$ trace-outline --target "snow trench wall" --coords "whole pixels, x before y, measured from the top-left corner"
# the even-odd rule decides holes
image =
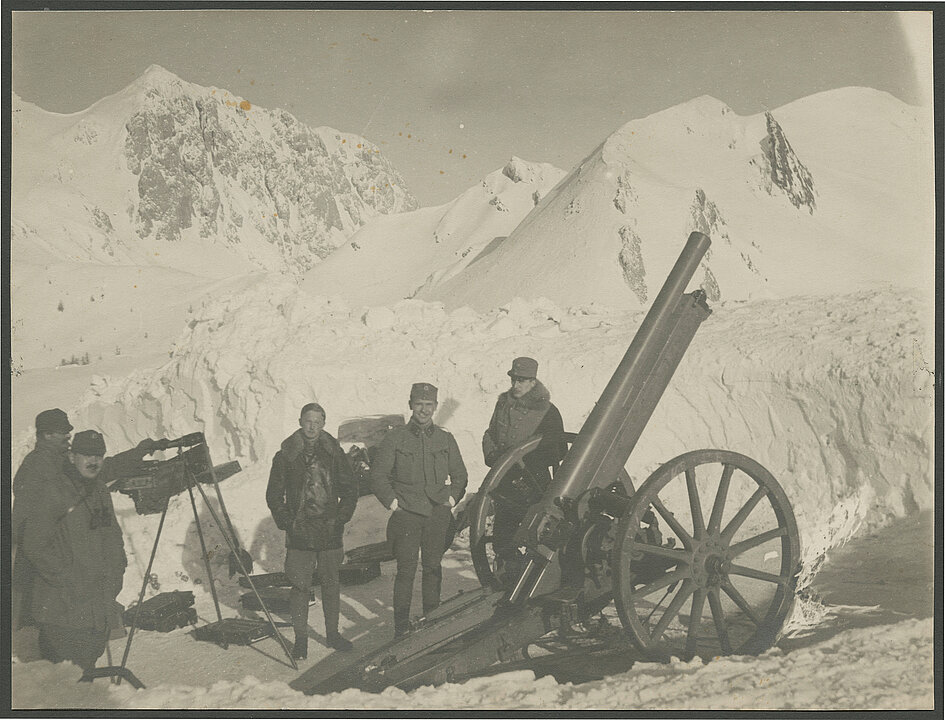
[[[515,301],[499,311],[480,315],[466,308],[447,313],[440,304],[409,300],[390,308],[351,311],[333,300],[310,297],[285,281],[212,300],[196,311],[171,360],[155,371],[140,371],[124,379],[99,378],[70,417],[77,428],[96,427],[104,433],[111,448],[129,446],[144,437],[173,437],[203,429],[216,462],[238,459],[263,486],[252,490],[260,500],[233,512],[251,526],[269,513],[262,499],[268,466],[282,439],[297,428],[298,408],[317,400],[328,410],[327,430],[333,433],[345,418],[407,411],[410,383],[426,380],[439,386],[438,423],[455,434],[470,473],[470,491],[477,487],[485,473],[479,444],[498,393],[506,389],[511,358],[528,354],[540,360],[539,375],[564,416],[566,429],[577,432],[618,364],[642,318],[594,306],[563,311],[546,301]],[[838,511],[847,514],[845,535],[932,507],[933,347],[931,324],[917,296],[889,288],[850,295],[718,304],[700,329],[627,465],[637,483],[666,461],[683,452],[708,447],[735,450],[757,459],[778,478],[792,501],[805,544],[828,546],[846,539],[823,537]],[[25,437],[15,450],[17,464],[30,445]]]

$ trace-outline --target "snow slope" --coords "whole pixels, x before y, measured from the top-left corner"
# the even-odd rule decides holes
[[[51,262],[47,264],[24,262],[14,264],[10,274],[13,301],[11,324],[13,368],[19,372],[32,368],[63,366],[72,366],[76,363],[97,364],[114,357],[162,355],[166,358],[188,315],[208,297],[250,286],[265,276],[259,273],[249,273],[214,279],[183,270],[135,265],[107,265],[92,263]]]
[[[822,93],[773,112],[774,131],[765,114],[741,118],[715,99],[703,97],[623,126],[583,162],[510,237],[498,253],[427,296],[454,306],[465,303],[484,308],[506,302],[512,292],[524,297],[546,296],[560,303],[594,302],[637,307],[645,287],[651,299],[674,259],[675,239],[696,228],[716,239],[709,262],[723,299],[745,299],[761,293],[757,279],[769,295],[845,292],[882,281],[931,288],[927,259],[932,251],[931,132],[921,121],[923,114],[886,94],[860,87]],[[813,188],[808,206],[771,181],[772,165],[762,147],[775,131],[790,139],[791,159],[807,168]],[[865,256],[868,262],[850,263],[850,258]]]
[[[503,241],[565,173],[547,164],[532,163],[513,157],[505,167],[494,172],[451,202],[444,205],[380,218],[369,223],[323,262],[311,268],[301,286],[312,294],[341,296],[350,305],[386,305],[402,299],[424,294],[472,264]]]

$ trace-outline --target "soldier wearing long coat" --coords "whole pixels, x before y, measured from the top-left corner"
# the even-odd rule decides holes
[[[43,657],[53,662],[69,660],[85,670],[91,669],[105,649],[109,619],[114,616],[115,599],[121,590],[126,561],[121,530],[117,521],[109,492],[99,476],[104,463],[105,445],[102,436],[93,430],[75,435],[67,463],[56,477],[42,484],[32,483],[22,488],[16,502],[21,503],[24,520],[21,549],[33,569],[32,614],[39,627],[39,646]]]
[[[11,515],[11,535],[14,551],[12,578],[12,606],[11,610],[12,628],[14,632],[21,627],[32,624],[31,601],[33,571],[27,558],[20,549],[23,529],[27,518],[25,497],[30,494],[24,491],[31,486],[40,488],[57,478],[68,462],[67,456],[72,427],[66,413],[59,408],[41,411],[35,419],[36,439],[35,447],[24,458],[13,479],[12,488],[14,499]]]
[[[531,496],[547,488],[551,479],[551,468],[557,467],[568,450],[563,438],[563,422],[559,411],[551,402],[549,390],[537,379],[538,362],[531,358],[519,357],[514,360],[510,371],[511,387],[499,396],[489,425],[481,439],[485,463],[491,467],[503,453],[537,435],[542,438],[537,447],[523,457],[527,479],[520,469],[513,469],[505,475],[495,495],[496,501],[493,535],[493,548],[502,566],[499,570],[500,578],[510,581],[514,579],[520,570],[522,556],[512,538],[527,509]]]

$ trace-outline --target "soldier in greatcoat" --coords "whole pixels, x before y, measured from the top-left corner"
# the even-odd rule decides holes
[[[31,483],[21,488],[18,498],[23,516],[21,550],[33,568],[32,614],[39,628],[39,646],[42,657],[53,662],[69,660],[88,672],[105,650],[107,635],[116,616],[116,598],[121,589],[126,562],[122,534],[117,522],[109,492],[100,477],[105,461],[106,448],[102,434],[92,430],[76,433],[68,455],[68,461],[53,479],[40,483]]]
[[[482,439],[482,448],[486,465],[491,467],[503,453],[537,435],[543,438],[534,450],[523,457],[524,469],[514,468],[506,474],[495,494],[495,512],[493,534],[493,547],[499,566],[498,578],[508,583],[516,579],[522,568],[523,556],[513,540],[513,536],[525,513],[532,495],[547,488],[551,479],[551,468],[556,468],[568,450],[563,438],[563,422],[559,411],[551,402],[550,391],[537,379],[538,363],[531,357],[519,357],[514,359],[508,374],[511,380],[511,387],[499,396],[491,419]]]
[[[63,470],[66,463],[73,428],[66,413],[58,408],[41,411],[35,418],[36,443],[34,449],[28,453],[15,474],[12,485],[14,499],[11,515],[11,537],[14,553],[12,576],[12,605],[11,609],[12,629],[15,633],[20,627],[33,624],[30,612],[33,571],[27,558],[20,550],[23,529],[27,516],[25,512],[24,490],[31,486],[41,487],[55,479]]]

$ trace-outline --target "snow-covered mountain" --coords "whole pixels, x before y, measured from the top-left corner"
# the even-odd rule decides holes
[[[365,305],[383,305],[423,294],[459,273],[502,242],[541,199],[566,173],[550,164],[529,162],[513,156],[508,163],[447,204],[379,218],[368,224],[323,262],[311,269],[304,279],[303,287],[314,294],[343,296],[348,302]]]
[[[196,86],[153,64],[142,76],[119,93],[102,99],[84,111],[66,115],[50,113],[13,96],[12,232],[14,261],[36,262],[70,259],[108,264],[147,264],[186,270],[217,277],[255,270],[301,273],[326,256],[368,220],[382,214],[412,210],[418,206],[401,176],[367,139],[327,127],[309,128],[284,110],[267,110],[221,89]]]
[[[554,176],[532,171],[517,183],[495,188],[496,173],[447,206],[382,218],[366,226],[351,242],[309,273],[305,285],[311,292],[340,295],[352,304],[385,304],[408,296],[441,301],[449,308],[467,305],[483,310],[503,305],[514,297],[547,298],[562,306],[599,304],[634,309],[645,308],[658,290],[688,233],[699,229],[715,241],[695,280],[712,300],[848,292],[879,283],[931,287],[928,265],[933,239],[931,134],[925,114],[885,93],[865,88],[847,88],[822,93],[772,111],[744,117],[707,95],[622,126],[552,188],[544,187],[528,201],[531,176],[546,184]],[[514,159],[503,173],[510,178],[531,165]],[[517,204],[488,190],[519,193]],[[486,220],[505,225],[487,231]]]
[[[443,301],[448,306],[495,307],[514,296],[547,297],[560,304],[599,303],[624,307],[646,307],[660,287],[688,232],[699,229],[715,241],[696,280],[712,299],[746,299],[759,296],[848,291],[880,281],[912,285],[932,282],[927,263],[933,244],[930,135],[917,110],[879,92],[859,87],[823,93],[774,111],[742,118],[718,100],[705,96],[623,126],[596,149],[558,185],[502,243],[464,271],[419,293],[419,297]],[[857,262],[866,252],[874,257],[868,264]]]

